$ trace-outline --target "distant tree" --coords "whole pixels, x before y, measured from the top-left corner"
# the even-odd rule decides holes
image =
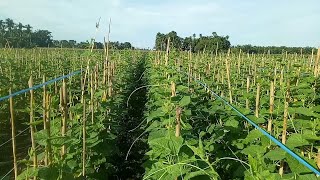
[[[12,19],[8,18],[4,20],[0,20],[0,48],[5,47],[23,48],[44,47],[51,47],[74,48],[89,48],[91,44],[87,41],[78,43],[74,40],[53,40],[52,37],[51,32],[47,30],[42,30],[40,29],[36,31],[32,31],[32,26],[28,24],[24,25],[21,23],[15,23]],[[110,44],[117,49],[129,49],[133,48],[130,42],[126,42],[122,43],[117,41]],[[98,42],[94,44],[96,48],[100,49],[104,48],[103,43]]]
[[[33,33],[32,34],[32,44],[33,42],[35,46],[40,47],[47,47],[52,45],[52,39],[51,32],[47,30],[38,30]]]
[[[60,47],[65,48],[71,48],[71,47],[68,40],[60,40]]]
[[[59,40],[53,40],[52,45],[53,43],[53,47],[61,47],[60,42]]]
[[[69,43],[68,41],[70,48],[75,48],[77,43],[75,40],[69,40]]]
[[[196,37],[196,34],[191,35],[193,36],[183,38],[179,37],[175,31],[172,31],[167,34],[157,33],[156,38],[155,48],[158,50],[165,50],[165,45],[166,47],[168,37],[170,37],[170,47],[172,48],[184,50],[190,50],[193,52],[197,52],[206,50],[207,51],[215,51],[218,43],[219,50],[220,51],[225,51],[229,49],[231,45],[229,41],[229,36],[220,36],[215,32],[212,33],[212,36],[205,36],[201,34],[199,34],[199,38]]]
[[[90,43],[87,41],[85,42],[81,42],[78,44],[77,45],[78,48],[84,49],[88,49],[90,47]]]
[[[132,49],[132,46],[130,42],[124,42],[122,45],[123,49]]]
[[[311,54],[313,48],[311,47],[295,47],[277,46],[254,46],[249,44],[247,45],[241,45],[233,46],[233,51],[239,52],[241,48],[241,50],[246,53],[253,54],[260,54],[264,53],[277,54],[282,54],[286,52],[288,53],[295,54],[293,53],[302,54],[300,53],[307,54]]]
[[[166,41],[166,35],[159,32],[158,32],[156,36],[155,45],[155,49],[159,50],[163,50],[165,49]]]
[[[103,49],[104,47],[103,43],[99,42],[95,42],[95,48],[98,49]]]

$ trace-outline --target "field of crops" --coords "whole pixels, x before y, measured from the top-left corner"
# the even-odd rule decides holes
[[[317,179],[317,174],[320,167],[320,65],[320,55],[319,50],[309,55],[284,53],[280,55],[262,54],[252,54],[231,50],[225,53],[207,52],[196,53],[175,51],[145,51],[131,50],[111,52],[64,49],[0,49],[0,98],[29,87],[48,82],[36,89],[30,89],[19,95],[0,101],[0,179],[164,179],[255,179]],[[298,160],[294,155],[275,144],[270,135],[281,142],[302,159]],[[48,81],[63,76],[67,76],[60,80],[49,82]]]

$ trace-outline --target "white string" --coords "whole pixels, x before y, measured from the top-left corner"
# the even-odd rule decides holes
[[[12,141],[12,138],[8,140],[7,141],[0,145],[0,148],[11,141]],[[16,137],[20,135],[30,128],[29,126],[28,128],[27,128],[15,136]]]

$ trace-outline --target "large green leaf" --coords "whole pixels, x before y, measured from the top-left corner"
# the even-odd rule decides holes
[[[294,113],[301,114],[307,116],[316,116],[313,112],[311,108],[297,107],[291,107],[290,106],[289,111],[292,115]]]
[[[225,126],[227,126],[237,128],[239,124],[239,122],[233,119],[229,120],[227,120],[225,124]]]
[[[191,99],[190,96],[185,96],[180,100],[179,105],[182,107],[184,107],[190,104],[191,103]]]
[[[264,147],[257,145],[252,145],[248,147],[247,147],[241,151],[243,153],[247,155],[252,155],[250,156],[254,157],[264,154],[266,150]]]
[[[311,170],[310,170],[295,159],[290,155],[288,154],[286,154],[286,158],[287,162],[288,163],[291,170],[293,172],[297,174],[311,173]],[[315,168],[315,163],[313,163],[305,159],[307,161],[312,164]]]
[[[244,139],[244,143],[247,143],[245,144],[252,142],[257,139],[263,136],[263,135],[259,130],[255,129],[251,131],[250,131],[246,138]]]
[[[274,161],[279,160],[281,160],[285,158],[286,156],[286,152],[283,150],[279,148],[276,149],[272,150],[271,150],[267,153],[264,155],[264,157]]]
[[[304,138],[302,134],[291,134],[288,139],[286,143],[286,146],[290,148],[292,148],[304,146],[309,144],[309,142]]]

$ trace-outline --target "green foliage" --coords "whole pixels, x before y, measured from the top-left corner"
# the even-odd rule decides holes
[[[171,49],[184,50],[190,50],[193,52],[203,52],[201,51],[215,52],[216,50],[221,51],[227,51],[230,47],[229,36],[218,36],[216,32],[212,33],[212,36],[202,36],[202,33],[198,39],[195,34],[192,36],[183,38],[179,37],[175,31],[172,31],[167,34],[163,34],[159,32],[157,33],[155,43],[155,49],[158,50],[162,50],[162,51],[166,50],[167,44],[168,39],[170,38],[170,47]]]

